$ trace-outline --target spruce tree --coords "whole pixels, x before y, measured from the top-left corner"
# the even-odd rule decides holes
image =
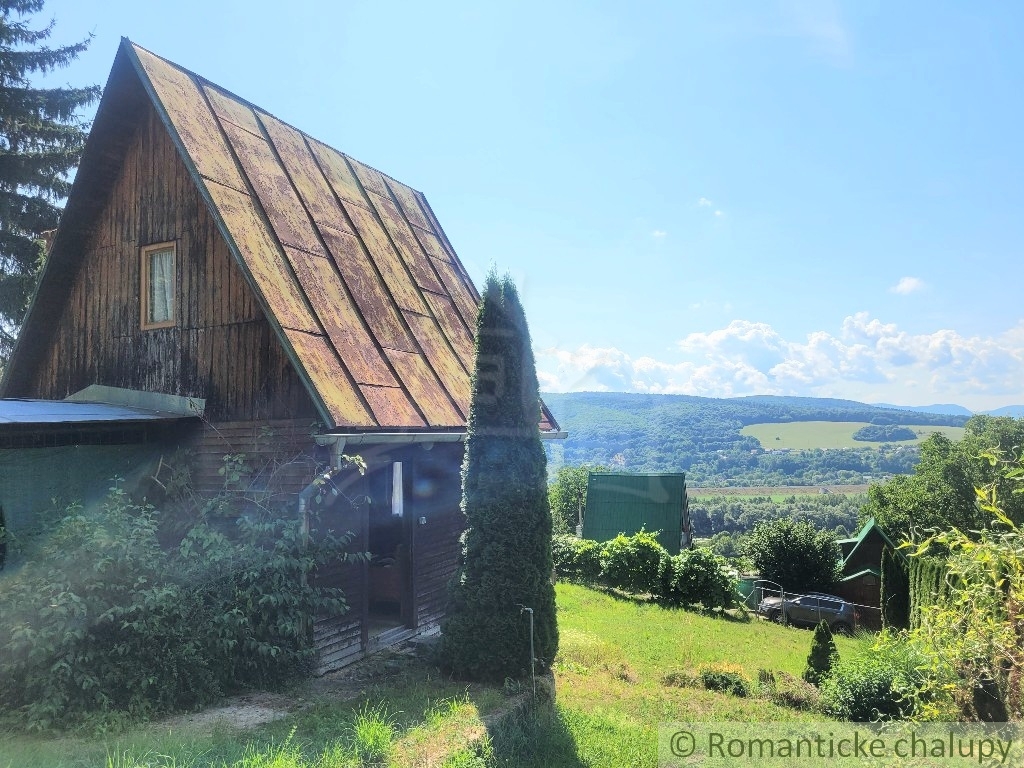
[[[53,19],[43,27],[34,26],[26,17],[42,11],[45,0],[0,0],[0,365],[8,358],[45,254],[39,235],[58,226],[61,203],[71,189],[67,174],[77,166],[88,131],[76,113],[99,97],[99,87],[33,88],[29,77],[68,66],[89,45],[90,37],[75,44],[51,48],[43,44],[55,28]]]
[[[442,660],[455,673],[469,678],[499,680],[523,676],[531,670],[529,618],[523,607],[534,609],[534,656],[544,666],[553,662],[558,642],[552,574],[551,541],[552,524],[546,485],[546,459],[539,432],[540,404],[538,383],[527,323],[516,288],[510,278],[490,274],[487,280],[477,319],[475,362],[466,451],[462,475],[463,491],[462,504],[466,525],[462,563],[452,585],[451,604],[443,627]]]
[[[816,626],[810,651],[803,674],[803,679],[809,683],[818,686],[831,670],[838,654],[831,631],[826,621],[823,620]]]

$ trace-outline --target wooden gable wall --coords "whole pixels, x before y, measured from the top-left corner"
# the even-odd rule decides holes
[[[147,103],[123,160],[122,168],[90,235],[81,244],[85,251],[59,317],[52,319],[50,343],[31,376],[28,391],[17,394],[58,400],[93,383],[207,399],[207,417],[212,421],[248,421],[276,419],[305,419],[309,424],[317,419],[316,410],[228,249],[154,108]],[[177,242],[175,326],[142,331],[140,313],[140,246],[168,241]]]

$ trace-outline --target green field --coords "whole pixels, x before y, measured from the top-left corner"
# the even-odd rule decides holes
[[[694,487],[688,489],[688,498],[693,499],[709,498],[724,496],[735,498],[766,497],[770,498],[773,502],[780,503],[791,497],[818,497],[822,492],[822,488],[833,494],[846,496],[867,494],[870,484],[857,484],[855,485],[791,486],[712,487]]]
[[[801,421],[797,422],[753,424],[742,428],[741,434],[757,438],[765,450],[802,449],[871,448],[883,443],[854,440],[852,436],[860,428],[868,426],[868,422]],[[954,440],[962,438],[965,430],[961,427],[933,426],[908,426],[919,436],[915,441],[900,441],[897,445],[917,445],[934,432],[939,432]]]

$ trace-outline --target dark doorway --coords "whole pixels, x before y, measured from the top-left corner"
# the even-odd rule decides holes
[[[411,549],[409,495],[406,488],[410,475],[408,462],[388,460],[372,467],[367,476],[369,495],[367,548],[371,555],[368,571],[368,636],[372,638],[395,628],[411,626],[412,609],[411,590]]]

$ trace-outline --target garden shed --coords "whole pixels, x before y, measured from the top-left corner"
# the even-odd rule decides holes
[[[603,542],[621,533],[630,535],[642,529],[657,533],[658,541],[673,555],[692,546],[692,538],[684,473],[659,473],[637,474],[605,472],[591,472],[588,477],[586,500],[582,526],[582,538]]]
[[[353,549],[373,552],[374,562],[323,569],[317,578],[345,589],[352,610],[341,616],[317,616],[313,629],[323,671],[337,667],[374,648],[437,626],[445,607],[447,582],[456,569],[463,518],[459,509],[460,475],[469,406],[477,291],[422,193],[314,139],[249,102],[125,39],[117,54],[46,266],[0,388],[2,398],[60,403],[92,387],[94,405],[118,406],[114,393],[130,392],[204,402],[202,410],[151,441],[163,457],[182,445],[193,453],[195,489],[213,492],[224,481],[217,473],[226,454],[256,457],[284,452],[299,457],[274,479],[298,512],[302,493],[321,472],[340,467],[342,453],[359,453],[367,462],[367,474],[334,478],[363,503],[327,510],[335,525],[356,533]],[[542,437],[565,436],[542,404],[538,416]]]

